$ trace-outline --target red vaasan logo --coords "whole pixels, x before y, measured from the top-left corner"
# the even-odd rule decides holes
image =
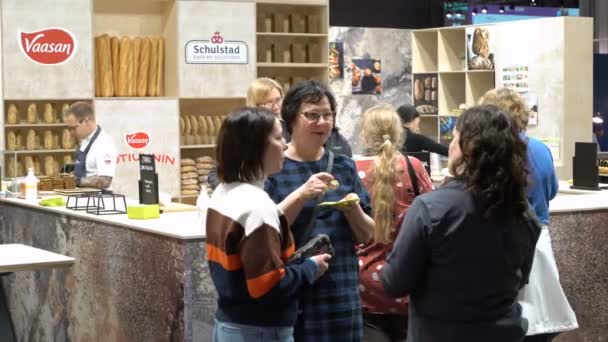
[[[149,136],[147,133],[143,132],[136,132],[138,133],[126,134],[126,140],[127,144],[133,148],[139,149],[145,147],[149,144],[150,140]]]
[[[77,42],[73,34],[64,29],[58,28],[49,28],[40,31],[28,33],[24,32],[20,32],[20,45],[22,50],[28,58],[37,63],[44,64],[60,64],[69,60],[76,52],[77,46]]]

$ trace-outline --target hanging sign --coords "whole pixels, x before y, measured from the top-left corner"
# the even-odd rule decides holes
[[[74,35],[66,29],[58,28],[47,28],[34,32],[19,32],[19,44],[23,53],[33,62],[46,65],[61,64],[70,60],[77,50],[77,41]]]
[[[224,39],[219,32],[214,32],[213,36],[208,40],[192,40],[188,42],[185,47],[185,58],[187,64],[248,64],[248,47],[246,43],[242,41],[229,41]]]

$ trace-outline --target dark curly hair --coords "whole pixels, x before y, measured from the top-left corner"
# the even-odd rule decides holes
[[[288,90],[283,100],[282,107],[281,116],[290,135],[292,134],[292,127],[299,113],[302,104],[307,103],[316,104],[322,101],[325,96],[328,99],[335,122],[336,110],[337,104],[334,96],[327,86],[315,80],[305,80],[297,83]]]
[[[459,118],[455,129],[460,133],[459,144],[462,154],[461,160],[452,165],[450,171],[460,180],[465,183],[467,189],[479,204],[485,217],[510,221],[523,219],[528,206],[526,192],[528,171],[527,166],[527,150],[524,141],[520,138],[518,127],[511,116],[492,105],[474,106],[465,111]]]

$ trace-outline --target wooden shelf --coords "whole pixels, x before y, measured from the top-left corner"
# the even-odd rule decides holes
[[[428,73],[435,70],[438,70],[438,56],[437,52],[438,48],[438,34],[436,30],[431,30],[429,31],[413,31],[412,36],[412,71],[418,73]]]
[[[257,67],[260,68],[316,68],[328,68],[328,64],[324,63],[257,63]]]
[[[310,6],[326,6],[327,4],[327,0],[256,0],[256,3],[260,4],[279,5],[289,5]]]
[[[183,149],[206,149],[215,148],[216,146],[216,144],[201,144],[197,145],[181,145],[180,148]]]
[[[67,127],[65,123],[61,123],[49,124],[40,123],[34,124],[21,123],[19,124],[4,124],[5,128],[37,128],[58,127]]]
[[[466,69],[466,33],[464,28],[459,29],[443,30],[439,30],[438,51],[438,68],[440,72],[449,71],[458,71]]]
[[[76,151],[76,149],[55,149],[51,150],[13,150],[15,151],[6,150],[5,149],[4,154],[18,154],[16,155],[23,154],[43,154],[64,153],[72,153]]]
[[[259,32],[255,34],[258,36],[256,37],[269,38],[275,38],[279,37],[296,38],[300,37],[303,38],[327,38],[328,36],[327,34],[321,33],[296,33],[274,32]]]
[[[495,72],[495,70],[468,70],[465,72],[469,73],[476,74],[494,74]]]

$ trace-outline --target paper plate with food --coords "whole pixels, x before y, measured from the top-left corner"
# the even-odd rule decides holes
[[[348,207],[354,204],[358,204],[360,200],[357,194],[355,193],[351,193],[343,198],[343,199],[334,202],[330,201],[323,202],[319,204],[319,206],[324,207],[330,207],[341,208]]]

